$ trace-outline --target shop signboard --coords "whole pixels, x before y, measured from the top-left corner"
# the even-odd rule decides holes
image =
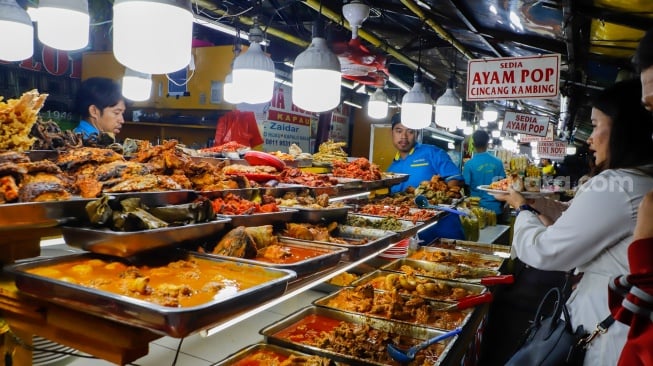
[[[555,160],[559,160],[564,158],[566,154],[566,143],[562,141],[539,141],[537,147],[537,151],[540,158],[546,158]]]
[[[545,136],[537,136],[525,134],[519,134],[519,142],[522,143],[529,143],[535,141],[539,142],[542,141],[554,141],[554,129],[555,129],[553,124],[549,124],[547,130],[547,132]]]
[[[560,66],[561,60],[561,54],[548,54],[539,56],[478,59],[468,61],[466,101],[494,100],[499,99],[511,100],[522,99],[545,99],[554,98],[559,95]]]
[[[349,131],[348,114],[349,107],[343,104],[342,104],[333,111],[332,115],[330,129],[328,138],[336,142],[349,142]]]
[[[269,108],[267,112],[267,118],[262,121],[263,127],[264,151],[277,151],[288,152],[288,148],[292,143],[296,144],[305,152],[310,152],[311,125],[316,123],[316,114],[299,109],[291,103],[291,89],[287,86],[279,84],[275,84],[275,88],[272,100]]]
[[[549,119],[547,116],[542,116],[530,114],[519,113],[507,111],[504,116],[503,131],[508,132],[539,136],[546,136]]]

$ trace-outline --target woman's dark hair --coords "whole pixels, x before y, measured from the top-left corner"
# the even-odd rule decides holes
[[[100,77],[93,77],[83,81],[77,93],[75,106],[77,112],[83,120],[89,118],[89,107],[95,105],[101,112],[107,107],[112,107],[124,100],[121,90],[121,86],[111,79]]]
[[[596,166],[595,174],[607,169],[630,168],[653,162],[653,115],[641,105],[641,83],[639,79],[632,79],[617,83],[603,90],[595,99],[592,106],[610,117],[612,123],[610,132],[608,157],[606,161]]]
[[[636,50],[635,54],[633,58],[634,63],[638,72],[642,72],[642,71],[647,69],[653,65],[653,28],[648,30],[640,41]]]

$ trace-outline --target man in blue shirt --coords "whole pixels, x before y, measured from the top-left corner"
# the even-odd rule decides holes
[[[94,77],[83,81],[77,94],[76,101],[76,107],[81,119],[79,125],[73,130],[75,133],[82,134],[83,138],[87,138],[92,134],[108,133],[113,136],[119,133],[124,121],[123,115],[126,108],[120,85],[108,78]]]
[[[395,114],[392,119],[392,142],[397,151],[394,159],[388,168],[389,172],[409,174],[409,179],[401,184],[391,187],[391,193],[404,191],[409,187],[416,188],[423,181],[429,181],[434,175],[438,175],[450,185],[462,186],[463,182],[460,171],[446,152],[437,147],[416,142],[417,131],[406,127],[400,121],[400,114]],[[460,218],[456,215],[448,214],[432,227],[419,234],[420,239],[427,244],[438,238],[465,239]]]
[[[470,195],[476,197],[480,197],[480,206],[493,211],[498,215],[502,214],[503,203],[497,200],[491,195],[484,191],[478,189],[477,187],[481,185],[488,185],[493,182],[502,179],[506,177],[504,167],[502,161],[487,152],[488,143],[490,138],[487,132],[483,130],[476,130],[472,136],[473,144],[476,152],[471,160],[466,162],[463,169],[463,175],[465,183],[469,186]]]

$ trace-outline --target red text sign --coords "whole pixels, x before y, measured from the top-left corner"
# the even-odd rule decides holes
[[[506,112],[504,117],[503,130],[507,132],[520,133],[538,136],[546,136],[549,121],[549,117],[512,112]]]
[[[565,157],[566,153],[566,143],[562,141],[539,141],[537,147],[538,155],[542,158],[556,159],[560,159]]]

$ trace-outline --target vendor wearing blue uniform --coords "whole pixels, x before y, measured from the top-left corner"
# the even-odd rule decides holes
[[[465,183],[469,186],[470,195],[476,197],[480,197],[479,205],[484,208],[494,211],[497,215],[501,215],[503,208],[503,203],[497,200],[491,195],[484,191],[478,189],[477,187],[481,185],[488,185],[493,182],[502,179],[506,177],[504,167],[502,161],[494,156],[487,152],[488,143],[490,138],[487,132],[483,130],[476,130],[472,136],[473,144],[476,152],[472,158],[464,164],[463,175]]]
[[[409,174],[409,179],[401,184],[392,187],[391,193],[404,191],[409,187],[417,187],[423,181],[429,181],[434,175],[438,175],[450,185],[462,186],[463,182],[461,172],[446,152],[437,147],[416,142],[417,130],[406,128],[400,121],[400,114],[395,114],[392,119],[392,141],[397,152],[387,171],[395,173]],[[438,238],[465,239],[460,218],[456,215],[449,214],[444,217],[434,226],[418,235],[425,245]]]
[[[126,107],[122,94],[120,85],[109,78],[93,77],[83,81],[77,94],[76,101],[76,107],[81,119],[77,127],[73,130],[75,133],[82,134],[83,138],[87,138],[92,134],[99,134],[103,132],[114,136],[119,133],[124,122],[124,114]]]

